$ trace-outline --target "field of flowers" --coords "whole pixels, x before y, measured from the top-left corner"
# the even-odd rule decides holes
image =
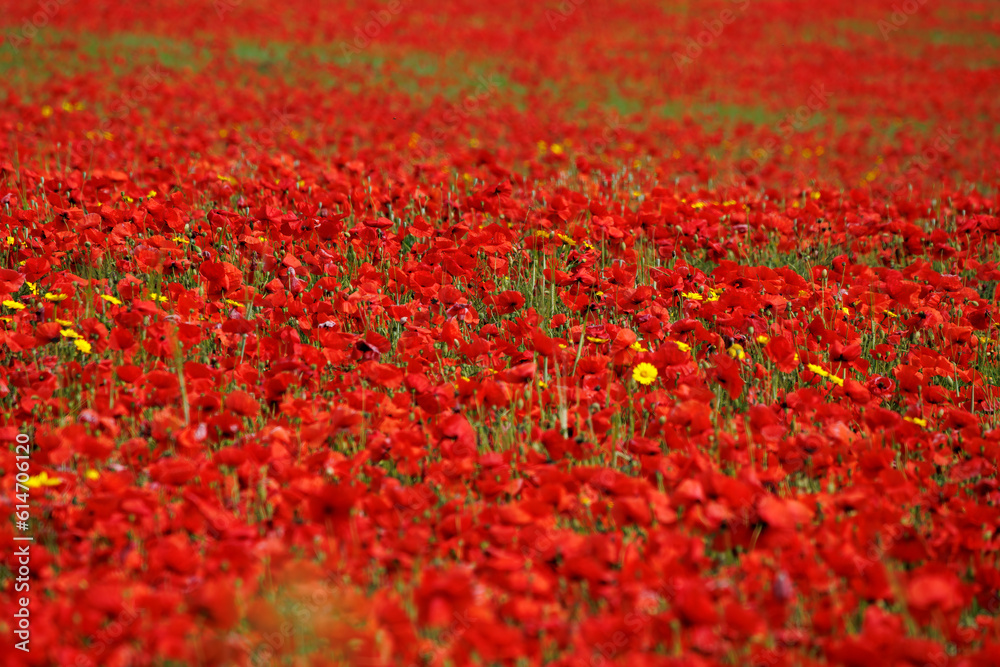
[[[135,666],[425,665],[990,667],[1000,664],[1000,314],[1000,24],[994,2],[721,0],[362,2],[0,0],[0,505],[2,665]]]

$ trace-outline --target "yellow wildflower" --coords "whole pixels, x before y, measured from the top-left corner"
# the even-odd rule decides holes
[[[43,471],[38,475],[30,477],[24,484],[30,488],[36,488],[54,486],[61,484],[62,480],[58,478],[48,476],[47,472]]]
[[[815,364],[807,364],[807,369],[812,372],[825,378],[831,376],[828,372],[820,366]]]
[[[640,384],[645,385],[649,385],[657,378],[658,374],[656,367],[648,363],[640,363],[633,369],[633,379]]]

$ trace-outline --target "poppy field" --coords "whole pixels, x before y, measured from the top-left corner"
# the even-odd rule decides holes
[[[1000,664],[1000,245],[1000,21],[991,2],[721,0],[368,2],[0,0],[0,504],[2,665],[135,666],[783,666],[988,667]]]

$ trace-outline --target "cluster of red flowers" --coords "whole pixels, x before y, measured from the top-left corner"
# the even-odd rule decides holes
[[[316,2],[147,3],[55,2],[6,8],[5,99],[0,111],[0,507],[14,513],[15,445],[29,434],[33,537],[30,653],[0,644],[3,664],[92,665],[814,665],[984,666],[1000,664],[1000,452],[998,135],[996,28],[973,9],[915,3],[912,11],[843,0],[809,7],[764,0],[698,3],[457,3],[431,10],[406,1],[335,8]],[[0,564],[0,626],[14,629],[14,564]],[[4,516],[0,538],[5,547],[22,531]]]

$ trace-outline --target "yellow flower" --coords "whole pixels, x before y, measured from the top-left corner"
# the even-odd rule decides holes
[[[60,334],[64,337],[73,339],[77,339],[81,338],[80,334],[71,329],[61,329]],[[57,320],[57,322],[63,322],[58,320]]]
[[[675,343],[682,352],[687,352],[691,350],[691,346],[683,342],[679,341],[674,341]]]
[[[608,340],[589,336],[587,336],[587,340],[594,343],[599,344],[608,342]]]
[[[156,196],[157,194],[158,193],[154,190],[150,190],[150,191],[147,195],[148,198],[152,198]]]
[[[831,374],[827,376],[827,379],[838,386],[843,386],[845,381],[837,376]]]
[[[720,298],[719,294],[713,289],[708,289],[708,296],[706,300],[709,302],[714,302],[719,300]]]
[[[237,308],[244,308],[243,304],[240,303],[231,299],[225,299],[225,303],[226,303]]]
[[[8,245],[12,245],[16,242],[14,238],[15,237],[9,236],[6,237],[6,242]]]
[[[67,327],[72,326],[73,322],[60,319],[54,319],[56,320],[54,321],[62,326]]]
[[[89,354],[92,349],[91,343],[81,339],[75,339],[74,343],[77,349],[81,352],[85,354]]]
[[[807,364],[807,369],[812,372],[825,378],[831,376],[828,372],[820,366],[815,364]]]
[[[658,371],[652,364],[646,363],[640,363],[633,369],[633,379],[640,384],[645,385],[651,384],[658,377]]]
[[[552,144],[551,147],[551,152],[557,155],[561,155],[563,153],[563,149],[561,145],[557,144]]]
[[[122,303],[120,300],[113,296],[107,295],[101,295],[102,299],[114,305],[121,305]]]
[[[542,380],[538,380],[538,387],[542,389],[544,389],[548,387],[548,383]]]
[[[912,423],[922,427],[927,427],[927,421],[921,418],[904,417],[904,420],[910,423]]]
[[[186,238],[180,236],[176,236],[171,240],[178,243],[186,244],[190,244],[190,240]]]
[[[478,148],[480,144],[479,140],[475,138],[471,138],[469,141],[469,146],[472,148]]]
[[[65,294],[48,292],[44,295],[44,299],[55,302],[60,302],[69,297]]]
[[[17,310],[21,310],[26,307],[22,304],[12,300],[3,300],[3,305],[10,309]]]
[[[88,469],[84,475],[86,479],[91,480],[97,480],[100,476],[97,470],[92,469]]]
[[[32,294],[37,294],[37,284],[26,280],[26,284],[29,288]]]
[[[743,347],[738,343],[734,343],[728,350],[728,354],[733,358],[741,361],[745,359],[745,351]]]
[[[630,345],[630,349],[637,352],[644,352],[648,350],[642,346],[640,342],[636,341]]]
[[[54,486],[58,485],[62,483],[61,479],[48,476],[47,472],[43,471],[38,475],[30,477],[24,484],[30,488],[36,488]]]
[[[48,105],[44,105],[41,109],[41,115],[46,118],[52,115],[53,111],[52,107]]]
[[[766,344],[769,342],[770,338],[766,335],[761,334],[756,336],[756,341],[761,344]]]
[[[152,293],[150,296],[151,300],[161,302],[165,302],[167,301],[167,297],[160,295],[156,293]]]
[[[701,301],[705,298],[700,294],[692,292],[684,292],[681,296],[688,299],[696,301]]]
[[[692,209],[698,210],[705,207],[706,206],[705,202],[703,202],[699,201],[691,205]]]

